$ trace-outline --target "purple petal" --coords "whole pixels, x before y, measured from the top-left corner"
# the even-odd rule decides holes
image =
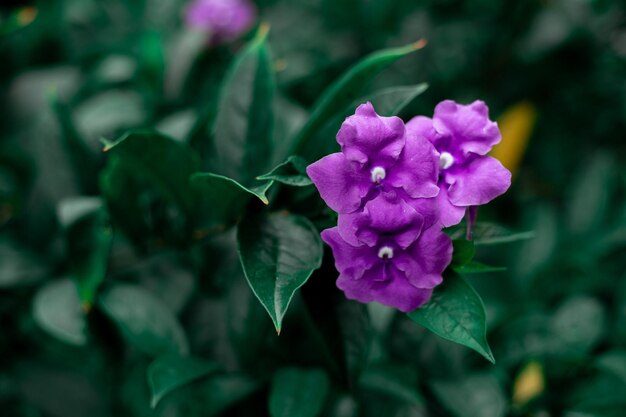
[[[238,36],[245,32],[253,23],[256,15],[256,10],[253,4],[246,0],[196,0],[190,4],[185,13],[185,20],[188,25],[195,28],[206,31],[211,33],[213,37],[222,40],[227,40]]]
[[[316,186],[322,198],[330,208],[339,213],[349,213],[358,209],[361,205],[361,201],[367,194],[371,185],[369,178],[364,178],[362,174],[358,171],[353,170],[350,164],[346,159],[344,155],[340,153],[334,153],[323,158],[308,166],[306,170],[308,175]]]
[[[441,136],[451,136],[451,142],[446,151],[454,153],[460,152],[464,155],[471,153],[485,155],[491,150],[492,146],[500,142],[501,136],[497,124],[489,119],[488,109],[485,103],[481,101],[475,101],[468,105],[462,105],[450,100],[445,100],[436,106],[433,118],[433,127]],[[436,145],[439,152],[444,149]]]
[[[437,184],[439,160],[439,155],[432,144],[424,137],[416,135],[407,135],[405,146],[400,158],[390,171],[389,178],[384,181],[395,188],[403,188],[411,198],[428,198],[435,197],[439,191]]]
[[[362,165],[368,162],[375,163],[379,161],[383,163],[396,160],[404,147],[404,136],[405,130],[403,121],[397,117],[382,117],[377,114],[370,102],[359,106],[354,115],[347,118],[342,125],[337,135],[337,141],[341,146],[347,159]]]
[[[446,174],[446,181],[451,184],[448,191],[450,202],[457,206],[475,206],[484,204],[503,194],[509,187],[511,183],[511,173],[495,158],[488,156],[483,156],[475,159],[462,169],[455,171]]]
[[[448,135],[441,135],[433,128],[433,119],[423,116],[417,116],[406,122],[406,133],[407,137],[422,137],[426,139],[434,145],[436,149],[446,149],[450,138]]]
[[[457,206],[451,203],[448,193],[448,185],[440,181],[440,193],[436,198],[436,202],[438,206],[439,218],[439,223],[444,227],[448,227],[453,226],[461,222],[465,214],[466,208]]]
[[[397,196],[395,192],[383,193],[366,203],[363,210],[348,214],[339,215],[338,228],[339,232],[346,241],[353,244],[365,244],[369,246],[375,246],[381,237],[391,240],[404,249],[411,245],[418,237],[421,232],[425,219],[409,204]]]
[[[382,264],[367,271],[361,280],[355,281],[345,274],[340,275],[337,281],[337,287],[343,291],[347,298],[359,301],[364,303],[375,301],[388,306],[396,308],[403,312],[409,312],[414,310],[429,300],[432,294],[432,290],[426,289],[419,289],[411,285],[405,278],[403,273],[392,265],[385,268]]]
[[[407,279],[411,284],[417,288],[431,289],[438,285],[442,282],[442,273],[452,260],[452,243],[450,238],[446,234],[442,232],[438,226],[435,226],[422,232],[418,241],[405,252],[403,252],[393,259],[395,265],[406,274]]]
[[[355,280],[359,280],[363,275],[365,271],[372,268],[375,264],[379,263],[379,259],[376,254],[371,249],[366,246],[359,247],[350,245],[342,239],[336,227],[325,230],[321,232],[321,238],[331,247],[335,261],[335,268],[342,274],[346,274]]]
[[[426,229],[438,222],[440,215],[440,209],[437,201],[438,199],[437,197],[431,198],[415,198],[413,199],[408,197],[404,199],[423,219],[423,224],[422,229]]]

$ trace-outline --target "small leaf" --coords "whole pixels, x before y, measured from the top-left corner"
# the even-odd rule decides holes
[[[458,275],[453,273],[445,276],[442,284],[436,288],[431,299],[427,304],[408,314],[408,317],[443,338],[468,347],[478,352],[491,362],[496,363],[486,339],[486,317],[483,302],[471,285]]]
[[[249,285],[272,319],[279,334],[283,317],[296,290],[306,282],[314,270],[320,267],[323,252],[321,240],[314,226],[303,217],[281,213],[276,213],[269,215],[249,216],[243,220],[239,227],[237,235],[240,260]]]
[[[201,201],[202,207],[202,215],[207,217],[205,226],[211,228],[218,227],[216,228],[224,227],[235,221],[241,214],[252,198],[256,198],[260,200],[265,204],[269,204],[266,194],[267,190],[271,187],[273,181],[259,182],[259,185],[249,188],[230,178],[221,175],[210,173],[196,173],[191,178],[191,182]]]
[[[313,159],[319,155],[315,151],[315,144],[310,143],[319,129],[324,126],[326,122],[342,111],[355,100],[359,97],[364,86],[370,82],[373,77],[385,68],[401,58],[425,46],[424,42],[419,41],[406,46],[378,51],[369,55],[352,67],[326,90],[313,106],[311,116],[294,140],[293,153],[307,156],[307,160]]]
[[[49,334],[62,341],[73,345],[82,346],[87,343],[87,323],[81,305],[75,285],[71,280],[67,279],[52,281],[39,290],[34,299],[32,312],[36,323]]]
[[[274,85],[273,70],[266,42],[267,29],[262,27],[257,35],[237,58],[227,77],[221,94],[214,129],[215,150],[213,163],[219,173],[235,179],[246,185],[266,169],[272,153],[273,105]]]
[[[109,252],[112,238],[112,234],[107,228],[107,216],[100,198],[78,197],[62,201],[59,207],[59,218],[65,229],[71,274],[77,285],[80,300],[85,308],[90,308],[94,299],[97,290],[105,277]]]
[[[167,354],[186,354],[188,350],[188,344],[184,331],[171,311],[157,298],[140,287],[127,284],[118,284],[104,293],[100,300],[100,305],[105,313],[117,326],[126,340],[140,350],[150,355],[155,356]]]
[[[507,269],[506,267],[502,267],[486,265],[482,263],[475,261],[470,261],[465,264],[461,266],[452,266],[452,269],[456,272],[462,274],[485,273],[506,271]]]
[[[462,239],[453,241],[453,256],[451,264],[453,268],[458,268],[463,266],[470,262],[473,258],[475,253],[474,242]]]
[[[169,355],[158,358],[148,366],[147,375],[148,383],[152,396],[151,403],[151,407],[155,408],[159,401],[166,395],[172,391],[195,380],[219,370],[219,365],[196,358]]]
[[[310,370],[295,368],[282,368],[275,375],[272,384],[269,401],[269,409],[271,417],[317,417],[322,411],[329,389],[329,381],[327,375],[321,370],[314,369]]]
[[[290,156],[286,161],[280,164],[268,173],[256,178],[260,180],[273,180],[288,185],[300,187],[311,185],[312,182],[306,173],[306,168],[307,164],[305,160],[297,156]]]

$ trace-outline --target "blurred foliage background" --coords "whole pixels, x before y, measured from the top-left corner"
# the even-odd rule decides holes
[[[277,378],[303,385],[324,401],[310,416],[523,416],[626,416],[626,75],[626,2],[615,0],[393,0],[257,0],[259,21],[267,22],[278,87],[276,107],[287,122],[276,130],[294,131],[320,92],[357,60],[373,50],[427,39],[427,47],[397,62],[371,83],[371,89],[428,82],[430,88],[403,110],[402,116],[431,115],[435,104],[447,98],[463,102],[484,99],[499,122],[505,139],[494,152],[515,174],[511,191],[479,213],[479,218],[535,234],[532,239],[501,246],[478,246],[476,259],[509,268],[505,272],[469,276],[486,303],[490,342],[498,363],[492,366],[473,352],[432,335],[403,316],[374,305],[364,309],[328,300],[343,297],[333,286],[334,270],[317,271],[294,302],[279,338],[243,279],[231,234],[189,240],[177,208],[163,203],[140,176],[122,183],[124,168],[112,169],[99,139],[113,139],[130,128],[154,128],[202,151],[206,120],[215,110],[220,82],[243,40],[212,47],[185,28],[181,17],[186,3],[176,0],[43,0],[38,2],[3,1],[0,9],[0,412],[4,416],[268,416],[272,398],[290,387],[270,383]],[[146,373],[156,342],[142,333],[113,326],[107,301],[80,306],[68,278],[76,273],[94,277],[105,273],[104,289],[114,282],[129,283],[126,302],[130,307],[143,297],[159,307],[145,314],[162,314],[162,305],[181,323],[157,330],[199,357],[218,365],[219,371],[171,393],[152,410]],[[328,374],[290,375],[295,367],[329,368]],[[81,299],[93,299],[96,289],[85,286]],[[103,215],[103,198],[111,218]]]

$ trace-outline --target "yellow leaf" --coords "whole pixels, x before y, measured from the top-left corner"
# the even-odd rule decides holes
[[[516,378],[513,388],[513,404],[516,406],[521,407],[542,393],[545,388],[545,382],[543,368],[539,362],[531,361],[523,368]]]
[[[492,149],[491,156],[497,159],[515,176],[516,173],[524,154],[536,120],[536,109],[530,102],[521,102],[514,105],[505,111],[498,120],[498,124],[502,135],[502,141]]]

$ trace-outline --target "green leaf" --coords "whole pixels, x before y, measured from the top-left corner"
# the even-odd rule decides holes
[[[353,103],[352,107],[355,108],[360,104],[370,101],[376,110],[378,114],[386,116],[396,116],[409,104],[417,97],[428,89],[428,83],[422,83],[416,85],[391,87],[382,89],[360,99]]]
[[[375,75],[399,59],[421,48],[424,44],[419,41],[412,44],[397,48],[382,50],[369,55],[352,67],[326,90],[313,106],[311,116],[294,140],[293,153],[306,156],[311,159],[318,155],[314,152],[315,144],[309,143],[314,138],[317,131],[359,97],[363,88],[368,84]]]
[[[436,288],[430,301],[418,309],[408,314],[408,317],[443,338],[468,347],[478,352],[491,362],[496,363],[486,339],[486,318],[484,306],[482,300],[470,284],[457,274],[452,273],[445,276],[442,284]]]
[[[221,230],[238,219],[245,208],[252,198],[256,198],[263,202],[265,205],[269,204],[266,193],[271,186],[273,182],[269,181],[258,183],[259,185],[247,188],[233,179],[221,175],[210,173],[196,173],[191,178],[191,182],[201,201],[203,216],[207,216],[204,226],[212,230],[214,228]]]
[[[169,355],[158,358],[148,366],[147,377],[152,397],[151,402],[151,407],[154,408],[163,397],[172,391],[195,380],[219,370],[219,365],[197,358]]]
[[[140,287],[127,284],[118,284],[104,293],[100,299],[100,305],[105,313],[117,326],[126,340],[140,350],[150,355],[155,356],[170,354],[186,354],[188,350],[188,344],[184,331],[171,311],[157,298]]]
[[[297,156],[289,156],[286,161],[280,164],[268,173],[257,177],[258,180],[271,180],[293,186],[301,187],[313,184],[312,182],[306,173],[307,162],[302,158]]]
[[[473,259],[475,253],[474,242],[462,239],[453,241],[453,256],[452,260],[451,265],[454,268],[462,267],[468,263]]]
[[[272,155],[273,106],[274,85],[273,70],[266,42],[267,28],[262,26],[256,36],[237,58],[227,77],[221,94],[214,129],[215,150],[214,161],[217,172],[232,178],[246,185],[259,174],[265,171]]]
[[[85,316],[81,306],[76,287],[72,281],[68,279],[64,279],[51,282],[39,290],[35,296],[33,303],[32,311],[35,322],[45,331],[54,337],[62,341],[73,345],[82,346],[87,344],[87,324]]]
[[[170,138],[153,131],[131,131],[123,136],[114,143],[106,145],[104,150],[120,159],[125,165],[132,168],[132,173],[150,181],[163,195],[176,203],[184,210],[190,211],[194,208],[195,196],[189,183],[189,177],[198,170],[199,160],[195,152],[186,146]]]
[[[276,213],[268,215],[248,216],[239,226],[237,235],[240,260],[249,285],[272,319],[278,333],[280,333],[283,317],[296,290],[306,282],[314,270],[320,267],[323,253],[321,240],[316,229],[308,220],[302,217],[283,213]]]
[[[452,269],[456,272],[462,274],[484,273],[505,271],[508,269],[505,267],[491,266],[475,261],[470,261],[465,264],[461,266],[452,266]]]
[[[474,243],[476,246],[487,245],[492,245],[508,243],[535,238],[535,233],[532,231],[520,232],[516,232],[498,224],[487,222],[479,222],[474,225],[473,231]]]
[[[484,374],[466,376],[462,378],[448,381],[435,381],[431,383],[432,390],[443,406],[447,409],[456,417],[504,417],[507,410],[507,401],[501,386],[496,377],[492,375]]]
[[[105,277],[109,252],[112,238],[112,234],[107,228],[107,215],[102,204],[102,199],[90,197],[78,197],[62,201],[59,206],[59,218],[65,230],[71,274],[76,283],[81,303],[87,309],[91,307],[98,288]]]
[[[329,379],[324,371],[315,369],[283,368],[276,373],[273,380],[269,400],[269,409],[271,417],[317,417],[322,411],[329,389]]]

